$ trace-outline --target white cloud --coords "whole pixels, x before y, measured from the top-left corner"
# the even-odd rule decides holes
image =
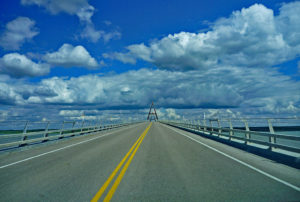
[[[76,15],[79,19],[81,23],[84,27],[81,32],[80,37],[87,39],[92,42],[95,43],[102,39],[106,42],[110,41],[112,39],[120,39],[121,33],[115,30],[110,32],[102,30],[97,30],[94,24],[91,19],[95,12],[95,8],[89,4],[87,0],[21,0],[22,5],[37,5],[45,8],[52,14],[57,14],[61,12],[69,13],[67,14],[72,15]],[[110,21],[105,21],[108,22]]]
[[[90,24],[88,25],[86,25],[80,36],[83,38],[85,38],[95,43],[96,42],[101,38],[104,32],[105,31],[99,30],[95,30],[94,25]]]
[[[96,43],[99,39],[104,39],[102,40],[106,43],[113,39],[120,39],[121,37],[121,33],[118,31],[114,31],[108,32],[101,30],[96,30],[93,24],[89,23],[87,24],[86,24],[84,29],[83,30],[81,34],[81,37],[87,39],[92,42]]]
[[[273,11],[259,4],[232,13],[231,17],[219,19],[211,25],[210,31],[201,33],[193,33],[183,32],[152,41],[149,45],[141,44],[135,44],[127,47],[127,53],[103,54],[105,58],[114,57],[126,63],[135,63],[137,59],[147,61],[158,66],[159,70],[143,69],[118,74],[96,75],[89,75],[67,78],[55,77],[44,79],[39,83],[30,83],[9,81],[10,78],[0,77],[0,105],[14,104],[19,105],[49,106],[64,107],[63,111],[56,111],[56,115],[74,117],[87,109],[132,109],[141,117],[145,117],[148,111],[137,112],[141,108],[148,108],[150,103],[154,100],[161,116],[179,118],[190,117],[184,112],[188,108],[216,108],[207,112],[213,117],[222,112],[229,117],[239,117],[237,110],[251,114],[259,113],[268,114],[300,114],[300,83],[280,73],[274,68],[265,68],[299,56],[300,52],[298,36],[299,32],[299,2],[283,4],[280,10],[280,14],[275,17]],[[45,54],[44,59],[53,65],[68,67],[73,66],[80,66],[95,68],[98,64],[83,47],[64,44],[57,52]],[[95,29],[91,19],[95,9],[91,8],[69,13],[78,16],[84,26],[92,28],[87,38],[97,41],[104,36],[105,32]],[[198,110],[189,110],[194,117],[199,117]],[[93,119],[102,115],[98,113],[86,115]],[[192,70],[190,71],[168,71],[164,69],[179,70]],[[117,118],[119,114],[115,116],[106,115],[106,118]],[[123,117],[129,116],[130,112]]]
[[[275,70],[267,71],[263,69],[253,68],[242,70],[236,67],[224,67],[217,70],[213,69],[205,71],[172,72],[163,70],[155,70],[143,69],[115,75],[108,74],[103,76],[87,75],[74,78],[61,78],[55,77],[44,79],[39,83],[30,83],[17,79],[0,78],[0,106],[14,105],[14,111],[23,116],[35,114],[39,114],[38,121],[45,117],[49,120],[59,119],[63,117],[67,119],[81,120],[82,111],[87,119],[104,121],[113,118],[121,117],[121,120],[138,119],[146,120],[150,103],[154,100],[159,118],[175,119],[180,117],[180,119],[203,119],[203,112],[210,117],[236,118],[247,115],[280,116],[294,116],[300,114],[300,83],[280,74]],[[110,112],[104,113],[103,109]]]
[[[108,42],[113,39],[120,39],[122,35],[121,32],[117,31],[112,31],[110,32],[103,32],[102,37],[104,41],[104,42]]]
[[[5,83],[1,82],[0,83],[0,103],[2,104],[9,105],[22,104],[23,100],[22,96],[18,93],[15,91],[14,87]]]
[[[81,7],[77,13],[76,14],[80,20],[81,21],[85,23],[92,23],[91,18],[94,14],[94,12],[95,8],[93,6],[89,5],[90,6]]]
[[[109,26],[113,23],[110,21],[106,20],[102,22],[104,23],[104,24],[108,26]]]
[[[5,74],[9,75],[13,77],[32,77],[45,75],[49,73],[50,68],[48,64],[38,63],[36,63],[29,59],[24,55],[22,55],[18,53],[9,53],[0,58],[0,74]]]
[[[103,39],[105,43],[108,42],[113,39],[120,39],[121,37],[121,33],[118,31],[113,31],[109,32],[102,30],[96,30],[91,18],[94,14],[95,9],[94,8],[94,7],[89,5],[89,6],[81,8],[77,14],[81,22],[84,26],[85,27],[81,33],[80,37],[87,39],[92,42],[96,43],[99,39]]]
[[[87,0],[21,0],[21,4],[24,5],[37,5],[41,7],[44,7],[53,14],[57,14],[61,12],[65,12],[69,14],[73,15],[79,12],[80,9],[89,5]]]
[[[104,119],[106,121],[114,122],[119,121],[124,119],[123,114],[119,112],[120,113],[116,113],[113,111],[109,111],[109,113],[106,112],[108,111],[93,110],[87,109],[89,110],[68,110],[64,109],[59,111],[59,116],[64,117],[64,119],[79,120],[97,121],[98,125],[99,123],[103,123]]]
[[[8,111],[0,111],[0,121],[5,121],[7,119],[8,115]]]
[[[56,66],[69,67],[81,67],[92,68],[96,68],[99,66],[97,62],[89,53],[83,46],[75,46],[75,47],[69,44],[64,44],[59,48],[58,52],[48,53],[42,58],[52,65]]]
[[[18,50],[23,44],[25,42],[30,40],[39,33],[36,27],[35,26],[35,22],[32,20],[26,17],[19,17],[14,20],[9,22],[6,24],[6,28],[2,34],[0,38],[0,46],[7,50]]]
[[[181,116],[177,114],[175,109],[169,108],[167,109],[166,110],[168,119],[170,120],[170,119],[174,120],[172,119],[180,119]]]
[[[38,84],[29,84],[10,82],[11,96],[3,97],[4,100],[13,99],[14,102],[32,104],[48,104],[76,106],[88,106],[99,109],[118,109],[149,108],[149,103],[154,101],[157,108],[195,108],[199,107],[204,108],[235,108],[250,113],[281,113],[285,112],[291,114],[300,113],[300,83],[296,81],[291,80],[288,76],[284,76],[274,70],[269,70],[249,68],[241,70],[239,67],[222,67],[217,70],[213,69],[202,72],[198,71],[180,72],[173,72],[162,70],[153,70],[143,69],[136,71],[131,71],[117,75],[107,75],[103,76],[91,75],[87,75],[74,78],[63,78],[55,77],[44,79]],[[175,118],[176,114],[172,114],[172,110],[163,112],[167,116],[169,115]],[[4,79],[2,83],[8,86],[9,81]],[[3,101],[2,104],[9,104]]]
[[[99,39],[103,39],[105,43],[108,42],[113,39],[120,39],[121,37],[121,33],[118,31],[113,31],[109,32],[102,30],[96,30],[94,25],[91,19],[92,16],[94,15],[95,9],[93,6],[89,5],[90,6],[83,7],[77,12],[77,16],[78,16],[81,22],[84,26],[85,27],[81,33],[80,37],[87,39],[92,42],[96,43]]]
[[[284,4],[280,9],[280,15],[274,16],[273,10],[267,8],[263,5],[259,4],[255,4],[248,8],[244,8],[240,11],[236,11],[228,18],[221,18],[212,24],[209,32],[196,33],[182,32],[173,35],[169,35],[159,40],[154,40],[147,46],[143,44],[135,44],[127,47],[127,52],[123,53],[113,53],[109,56],[122,61],[125,63],[134,63],[139,59],[155,64],[159,68],[175,70],[204,69],[211,68],[221,65],[231,65],[245,67],[262,67],[271,66],[294,58],[300,55],[300,27],[299,23],[300,19],[300,2],[292,2],[294,3]]]
[[[84,111],[82,110],[60,110],[59,114],[60,116],[69,117],[67,116],[75,117],[79,117],[84,115]]]
[[[279,28],[283,35],[284,40],[292,47],[297,47],[299,51],[300,37],[300,31],[299,33],[300,27],[300,23],[299,25],[300,17],[299,13],[300,11],[300,4],[299,0],[294,2],[288,3],[283,4],[283,5],[280,9],[280,14],[277,18],[276,24]]]

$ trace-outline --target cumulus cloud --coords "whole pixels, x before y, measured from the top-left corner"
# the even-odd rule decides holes
[[[79,12],[79,10],[83,7],[89,6],[88,1],[86,0],[42,0],[21,0],[21,4],[24,5],[37,5],[41,7],[44,7],[53,14],[57,14],[61,12],[65,12],[69,14],[73,15]]]
[[[60,116],[69,117],[79,117],[84,115],[84,111],[82,110],[60,110],[59,114]]]
[[[136,119],[129,114],[134,111],[145,118],[150,103],[154,101],[157,107],[166,109],[158,109],[159,115],[173,119],[189,117],[187,111],[195,117],[199,116],[199,108],[207,109],[214,108],[213,110],[205,110],[211,118],[222,112],[229,117],[236,117],[240,115],[237,110],[252,114],[256,113],[271,114],[300,114],[300,83],[279,72],[274,68],[265,68],[299,56],[300,52],[299,43],[299,1],[282,5],[278,15],[274,15],[273,11],[260,4],[256,4],[248,8],[233,12],[230,17],[220,19],[212,24],[209,31],[200,33],[183,32],[165,37],[159,40],[154,40],[148,44],[135,44],[127,47],[127,52],[123,53],[103,54],[107,58],[116,58],[126,63],[134,63],[139,59],[155,64],[159,69],[142,69],[119,74],[95,75],[88,75],[67,78],[57,77],[43,79],[38,83],[30,83],[10,81],[6,78],[0,76],[0,105],[14,104],[25,105],[66,107],[67,109],[56,111],[57,115],[75,118],[87,109],[130,109],[128,114],[123,115],[129,119]],[[53,65],[67,67],[75,66],[95,68],[98,64],[84,47],[64,44],[58,51],[46,54],[44,60]],[[94,8],[83,5],[75,12],[61,10],[61,12],[77,15],[83,25],[93,29],[87,37],[96,41],[103,37],[103,33],[95,28],[91,19],[94,13]],[[101,115],[98,113],[86,115],[95,118]],[[121,115],[116,113],[116,116],[107,115],[106,118],[116,118]],[[5,74],[14,75],[5,68]],[[36,0],[30,2],[44,2]]]
[[[0,58],[0,74],[6,74],[11,76],[12,77],[20,78],[21,77],[32,77],[45,75],[49,73],[50,66],[48,64],[40,63],[36,63],[25,56],[18,53],[9,53]]]
[[[44,102],[53,103],[67,103],[74,104],[83,103],[98,104],[104,108],[148,107],[149,103],[154,100],[157,106],[162,107],[185,108],[194,108],[198,107],[211,108],[248,108],[255,107],[262,110],[278,112],[282,109],[291,113],[299,111],[300,99],[299,91],[300,91],[299,82],[295,82],[275,71],[269,71],[257,69],[250,69],[243,71],[238,68],[230,67],[221,69],[217,73],[214,69],[206,72],[192,72],[187,73],[179,72],[171,72],[159,70],[151,70],[143,69],[136,71],[132,71],[118,75],[103,76],[101,77],[93,75],[84,76],[67,80],[59,78],[46,79],[42,81],[42,85],[50,87],[58,95],[45,98]],[[154,82],[148,78],[156,78]],[[225,75],[221,79],[220,74]]]
[[[81,23],[84,27],[80,35],[80,37],[87,39],[92,42],[96,43],[99,39],[103,39],[105,43],[113,39],[120,39],[121,33],[115,30],[110,32],[102,30],[97,30],[94,24],[91,19],[95,12],[95,8],[89,4],[87,0],[21,0],[22,5],[37,5],[41,7],[45,7],[50,13],[55,15],[61,12],[64,12],[70,15],[76,15],[79,19]]]
[[[91,19],[92,16],[94,15],[95,9],[93,6],[89,5],[90,6],[87,6],[80,8],[78,12],[76,13],[79,18],[81,22],[84,26],[85,27],[81,33],[80,37],[87,39],[92,42],[96,43],[99,39],[103,39],[105,43],[108,42],[113,39],[120,39],[121,37],[121,33],[118,31],[113,31],[109,32],[102,30],[96,30],[94,25]]]
[[[31,104],[35,103],[46,104],[84,106],[88,105],[95,106],[99,109],[125,109],[148,108],[150,103],[154,100],[157,107],[170,108],[223,108],[250,109],[259,112],[264,112],[277,113],[282,112],[295,113],[299,112],[300,104],[300,86],[299,82],[291,80],[288,76],[284,76],[274,70],[255,69],[251,68],[241,70],[239,67],[224,67],[217,70],[213,69],[202,72],[198,71],[178,72],[162,70],[156,70],[142,69],[135,71],[131,71],[117,75],[107,75],[103,76],[93,75],[87,75],[78,77],[64,78],[54,77],[42,80],[38,85],[40,89],[38,90],[35,83],[25,88],[33,90],[25,90],[18,85],[11,86],[14,93],[20,97],[23,103]],[[175,118],[176,114],[172,115],[172,109],[163,113],[169,114]],[[150,78],[155,78],[155,81]]]
[[[99,66],[96,60],[89,53],[83,46],[75,46],[75,47],[69,44],[64,44],[59,48],[58,52],[48,53],[42,58],[52,65],[56,66],[69,67],[81,67],[92,68],[96,68]]]
[[[20,94],[15,91],[14,87],[5,83],[1,82],[0,83],[0,103],[5,105],[9,105],[22,104],[23,100],[22,96]]]
[[[35,22],[32,20],[26,17],[19,17],[14,20],[7,23],[4,31],[0,37],[0,46],[7,50],[18,50],[23,44],[25,42],[30,40],[39,33],[36,27],[35,26]]]
[[[96,30],[93,23],[92,22],[91,18],[94,14],[94,10],[95,10],[93,6],[89,5],[90,6],[81,7],[76,14],[80,20],[80,21],[85,27],[81,33],[80,37],[85,38],[93,42],[97,42],[101,37],[104,32],[105,31],[100,30]]]
[[[288,3],[283,4],[283,5],[280,9],[280,14],[277,18],[276,24],[283,35],[284,40],[292,47],[298,47],[299,49],[300,39],[300,31],[299,33],[300,27],[300,23],[299,25],[300,17],[299,13],[300,11],[300,4],[299,0],[294,2]]]
[[[80,20],[81,22],[88,23],[92,23],[91,18],[94,14],[94,12],[95,8],[93,6],[89,5],[84,7],[79,8],[78,12],[76,14]]]
[[[113,39],[120,39],[122,35],[121,32],[115,30],[115,31],[108,32],[104,32],[102,35],[102,37],[104,41],[104,42],[108,42]]]
[[[96,43],[100,38],[104,40],[105,43],[108,42],[113,39],[119,39],[121,38],[121,34],[119,31],[115,31],[107,32],[103,30],[96,30],[94,25],[91,19],[94,13],[94,7],[90,6],[80,9],[80,10],[77,14],[81,22],[85,27],[81,33],[80,37],[87,39],[92,42]]]
[[[169,108],[167,109],[166,110],[168,119],[180,119],[180,115],[177,114],[175,109]]]
[[[96,43],[101,37],[105,43],[106,43],[113,39],[120,39],[121,37],[121,33],[117,31],[107,32],[106,32],[102,30],[96,30],[93,24],[90,24],[86,25],[82,32],[80,36],[83,38],[87,39],[90,41]]]
[[[52,119],[62,118],[80,120],[83,112],[89,120],[107,120],[111,118],[118,118],[129,120],[146,119],[150,103],[154,100],[159,119],[202,119],[204,111],[208,117],[238,118],[247,114],[255,115],[264,114],[264,116],[293,116],[300,113],[300,83],[274,70],[270,70],[249,68],[242,70],[238,67],[223,67],[217,70],[212,68],[204,72],[198,71],[179,72],[162,70],[141,69],[120,74],[96,75],[87,75],[78,77],[64,78],[55,77],[44,79],[39,83],[28,83],[23,80],[0,77],[0,105],[4,108],[8,105],[14,105],[14,109],[19,111],[19,115],[26,116],[39,114],[38,121],[43,118]]]
[[[74,120],[89,120],[87,121],[95,120],[93,121],[97,120],[97,124],[101,123],[100,122],[99,120],[103,119],[104,116],[103,111],[95,110],[89,110],[91,109],[85,110],[73,110],[75,109],[68,110],[64,109],[59,111],[59,116],[69,119]],[[110,112],[110,116],[105,116],[105,119],[111,121],[115,121],[121,119],[118,113],[118,116],[113,116],[114,112]]]
[[[275,16],[273,10],[267,8],[261,4],[255,4],[248,8],[243,8],[242,10],[233,12],[229,18],[222,18],[213,23],[210,28],[210,31],[198,33],[182,32],[165,37],[159,40],[153,40],[149,45],[141,44],[136,44],[128,46],[126,52],[106,54],[105,56],[117,59],[126,63],[134,63],[139,59],[155,64],[158,67],[163,69],[178,70],[205,69],[222,65],[231,65],[245,67],[260,67],[271,66],[294,58],[300,55],[300,26],[298,22],[300,21],[300,2],[292,2],[294,3],[285,4],[281,7],[279,15]]]
[[[8,115],[8,111],[0,111],[0,121],[5,121],[7,119]]]

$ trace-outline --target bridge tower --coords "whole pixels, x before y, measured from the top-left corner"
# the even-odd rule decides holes
[[[147,119],[147,120],[152,121],[152,120],[157,121],[158,121],[158,118],[155,107],[154,108],[154,104],[152,101],[152,104],[151,104]]]

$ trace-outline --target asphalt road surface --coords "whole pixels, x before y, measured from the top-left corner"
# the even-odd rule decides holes
[[[0,153],[0,201],[104,201],[239,201],[300,201],[300,171],[295,169],[223,144],[159,123],[152,123],[146,122],[140,124],[87,136],[75,137],[53,143],[41,144],[22,149],[13,150]]]

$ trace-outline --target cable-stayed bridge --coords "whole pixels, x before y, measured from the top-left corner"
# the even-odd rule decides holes
[[[104,124],[100,122],[67,121],[59,122],[2,122],[0,138],[0,201],[178,201],[296,201],[300,199],[300,148],[299,119],[281,119],[261,118],[259,119],[231,119],[179,120],[141,121],[126,123],[114,123]],[[9,130],[8,124],[13,125],[16,130]]]

